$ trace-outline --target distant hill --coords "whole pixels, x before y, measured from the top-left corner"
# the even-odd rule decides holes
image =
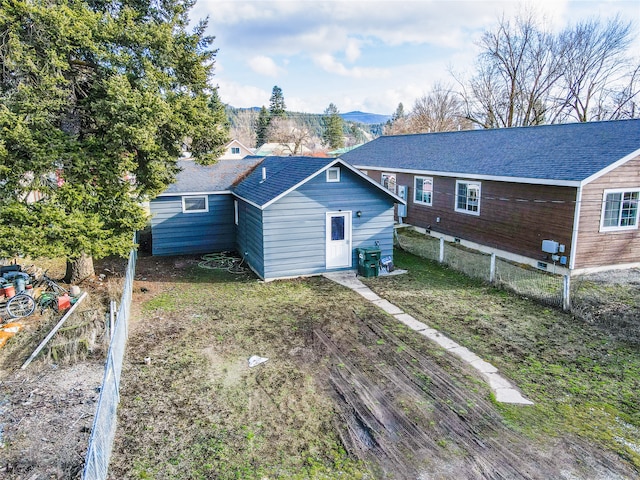
[[[351,111],[353,112],[343,113],[339,114],[344,120],[357,123],[361,123],[366,125],[379,124],[383,124],[387,122],[391,117],[391,115],[385,115],[369,113],[357,111]]]
[[[343,118],[345,125],[344,124],[345,135],[360,137],[359,131],[364,138],[357,138],[358,142],[372,139],[382,135],[383,131],[384,125],[391,116],[361,112],[359,111],[354,111],[338,115]],[[232,128],[237,128],[242,125],[246,128],[254,128],[253,124],[260,110],[260,107],[240,108],[236,108],[226,104],[225,109]],[[307,113],[287,111],[286,114],[288,118],[296,120],[308,126],[314,135],[321,137],[324,130],[324,114]]]

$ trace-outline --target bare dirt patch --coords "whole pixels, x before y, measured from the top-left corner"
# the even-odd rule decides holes
[[[108,347],[108,332],[105,312],[109,298],[118,298],[121,293],[122,261],[118,258],[95,263],[97,276],[81,285],[82,290],[90,292],[88,296],[31,364],[24,371],[19,368],[62,316],[50,310],[17,320],[24,327],[0,351],[0,478],[9,480],[40,479],[77,479],[81,476],[104,369],[105,354]],[[64,263],[34,261],[46,269],[53,279],[63,276]]]
[[[251,276],[197,269],[198,258],[139,258],[134,295],[134,314],[123,375],[119,423],[109,478],[399,478],[479,478],[600,478],[629,479],[638,473],[620,457],[562,431],[552,436],[530,436],[510,425],[510,420],[492,401],[490,391],[468,367],[411,331],[355,293],[321,278],[263,284]],[[252,369],[247,361],[254,354],[270,360]],[[452,280],[446,289],[465,288]]]

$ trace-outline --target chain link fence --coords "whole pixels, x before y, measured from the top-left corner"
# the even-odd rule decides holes
[[[568,280],[564,277],[521,266],[495,256],[466,248],[460,245],[411,231],[398,231],[397,236],[398,245],[404,250],[427,259],[440,262],[471,277],[492,283],[496,286],[556,307],[568,307],[568,298],[566,284]]]
[[[640,344],[640,269],[627,269],[595,274],[577,276],[572,278],[571,289],[571,309],[572,313],[589,323],[606,331],[616,339]]]
[[[128,332],[128,323],[130,311],[137,254],[136,250],[132,250],[129,256],[121,301],[112,333],[102,385],[92,429],[82,478],[86,480],[106,479],[116,427],[120,380]]]
[[[402,249],[419,256],[448,265],[451,268],[470,276],[543,303],[569,311],[577,317],[605,331],[614,338],[640,344],[640,269],[629,269],[569,277],[541,271],[526,266],[522,266],[498,257],[466,248],[456,243],[451,243],[410,230],[405,229],[397,232],[397,242]]]

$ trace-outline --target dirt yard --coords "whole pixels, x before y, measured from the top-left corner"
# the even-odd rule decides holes
[[[20,367],[59,320],[61,315],[48,311],[17,320],[24,327],[0,351],[0,478],[10,480],[79,479],[81,474],[104,371],[105,354],[107,347],[105,313],[109,297],[117,298],[121,287],[122,261],[115,260],[96,263],[97,277],[80,286],[90,294],[69,318],[36,359],[24,371]],[[48,265],[50,277],[58,278],[64,274],[63,265],[54,262]]]
[[[490,391],[471,369],[393,319],[355,293],[320,277],[263,284],[249,274],[234,274],[198,268],[198,258],[139,258],[134,293],[134,312],[123,376],[118,430],[110,470],[111,479],[366,478],[427,479],[629,479],[638,477],[638,471],[619,455],[568,430],[529,433],[524,423],[539,412],[531,408],[518,422],[493,403]],[[453,296],[472,287],[466,281],[453,279],[434,287]],[[269,360],[250,368],[248,359],[255,354]],[[415,318],[431,323],[427,309]],[[509,305],[509,297],[499,293],[496,301]],[[522,392],[537,402],[536,390]],[[435,277],[447,274],[440,271],[427,273]],[[375,280],[383,290],[386,279]],[[550,315],[539,306],[540,317]],[[446,312],[447,304],[433,306]]]

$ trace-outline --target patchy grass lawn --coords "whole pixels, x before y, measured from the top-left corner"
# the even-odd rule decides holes
[[[598,396],[586,389],[583,399],[563,382],[571,371],[546,370],[551,365],[562,365],[561,357],[547,349],[569,348],[560,335],[541,335],[538,331],[559,328],[569,337],[570,317],[497,291],[421,259],[398,252],[397,263],[410,269],[409,275],[366,280],[373,288],[426,323],[438,326],[495,363],[539,404],[532,408],[496,406],[487,387],[471,369],[353,292],[322,278],[263,283],[248,274],[239,275],[197,268],[197,258],[139,258],[134,295],[134,313],[123,372],[119,421],[109,474],[111,479],[228,479],[487,478],[630,478],[638,472],[617,454],[636,462],[633,451],[636,406],[612,402],[608,410],[595,405]],[[610,439],[572,418],[566,407],[591,416],[608,434]],[[270,359],[251,369],[247,361],[252,354]],[[519,329],[511,319],[529,318],[527,328]],[[550,343],[531,349],[531,343]]]
[[[525,395],[536,403],[532,408],[524,408],[502,405],[497,406],[512,426],[534,439],[563,435],[569,432],[617,453],[640,469],[640,349],[638,344],[622,341],[617,331],[608,332],[554,309],[547,308],[463,276],[438,264],[397,250],[395,260],[397,265],[410,271],[407,275],[366,280],[367,284],[380,295],[431,326],[440,330],[496,366],[519,386]]]

